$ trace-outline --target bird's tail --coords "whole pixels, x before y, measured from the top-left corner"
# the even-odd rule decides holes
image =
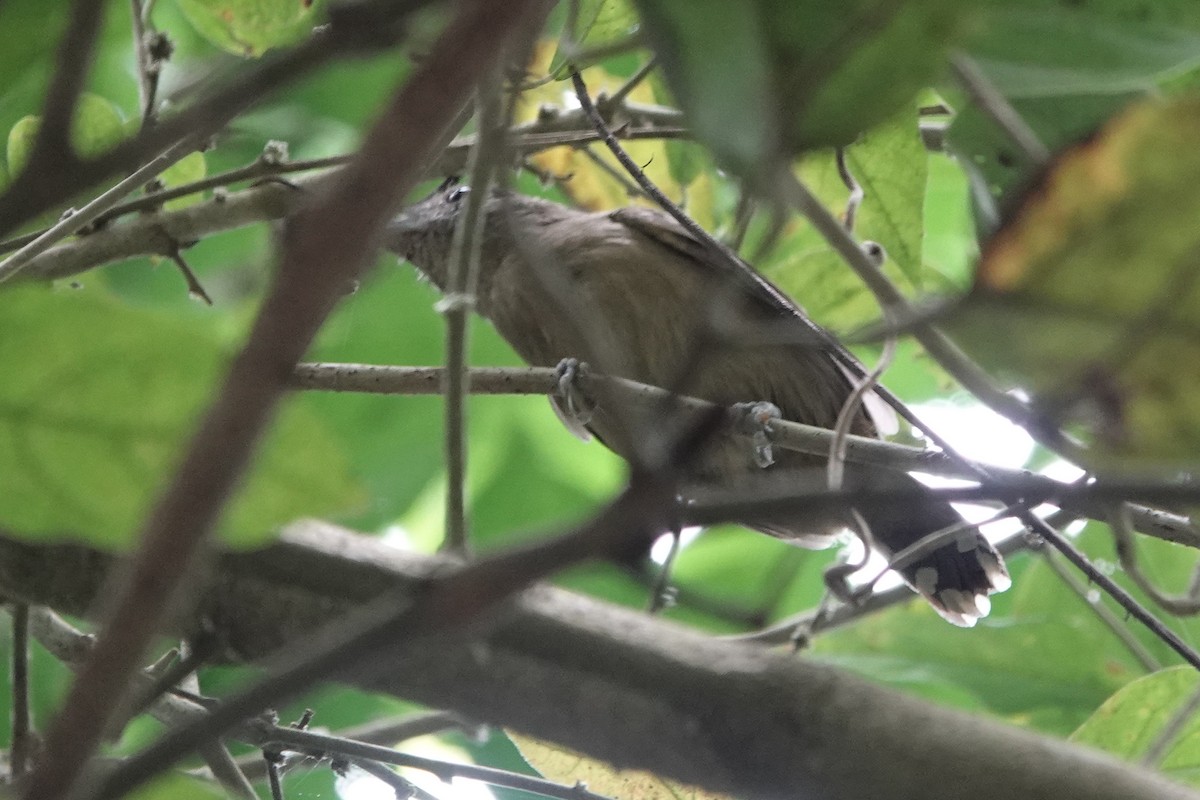
[[[945,532],[945,542],[931,550],[918,547],[916,556],[897,566],[898,571],[912,588],[926,598],[942,617],[957,625],[969,627],[990,611],[989,594],[1006,590],[1012,584],[1002,557],[975,526],[968,524],[950,504],[938,499],[922,484],[910,475],[899,471],[876,468],[852,467],[848,465],[846,484],[848,489],[856,488],[913,493],[912,502],[864,504],[860,511],[870,530],[875,544],[890,560],[935,533]]]
[[[968,628],[990,612],[990,594],[1006,590],[1012,584],[1001,556],[975,526],[969,525],[951,505],[935,497],[930,490],[906,472],[847,463],[843,486],[848,491],[894,492],[913,499],[906,502],[864,502],[856,508],[869,528],[873,544],[890,562],[933,534],[944,532],[944,539],[914,548],[895,568],[912,588],[924,597],[942,617],[954,624]],[[829,535],[852,522],[840,513],[832,520],[823,515],[804,515],[783,520],[776,516],[745,520],[745,524],[804,547],[824,547],[833,542]]]

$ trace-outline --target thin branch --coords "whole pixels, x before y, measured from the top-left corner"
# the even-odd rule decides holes
[[[1140,761],[1145,767],[1157,767],[1170,749],[1176,742],[1187,725],[1200,710],[1200,689],[1196,689],[1180,707],[1176,709],[1147,749]]]
[[[1132,534],[1132,522],[1128,510],[1121,503],[1113,509],[1109,519],[1110,527],[1114,535],[1117,555],[1122,568],[1134,583],[1157,605],[1170,614],[1177,616],[1191,616],[1200,613],[1200,584],[1198,580],[1200,569],[1195,568],[1191,585],[1184,595],[1169,595],[1160,590],[1146,575],[1137,563],[1136,546]]]
[[[194,104],[92,159],[80,160],[67,155],[44,164],[44,169],[24,169],[0,196],[0,233],[7,232],[110,176],[141,167],[147,160],[182,141],[207,138],[265,96],[336,57],[379,50],[393,45],[403,32],[397,23],[431,0],[368,0],[331,9],[329,23],[320,32],[288,52],[263,58],[251,71],[210,91]],[[67,49],[75,24],[64,41],[65,57],[60,56],[59,77],[70,71],[68,67],[90,52],[89,42],[76,49]],[[98,13],[99,0],[77,0],[78,8]],[[54,89],[53,85],[47,108],[56,104]],[[51,129],[50,120],[45,119],[41,131]],[[31,166],[35,163],[36,149],[30,158]]]
[[[543,779],[494,768],[468,764],[462,764],[406,754],[391,748],[310,732],[277,727],[266,735],[270,738],[269,745],[315,754],[338,755],[357,761],[362,760],[411,768],[427,772],[447,782],[456,777],[479,781],[495,786],[524,791],[558,800],[610,800],[604,796],[590,791],[581,783],[569,787]]]
[[[287,192],[288,185],[278,182],[263,182],[251,188],[176,211],[165,212],[91,233],[76,241],[59,244],[33,260],[20,271],[25,278],[63,278],[121,259],[150,254],[164,255],[161,231],[168,230],[177,241],[194,241],[211,234],[289,216],[304,202],[300,192]],[[98,227],[121,215],[155,210],[170,200],[246,180],[347,164],[348,156],[267,165],[262,161],[183,186],[159,191],[119,204],[95,219]],[[592,130],[524,134],[510,146],[514,153],[531,154],[560,145],[578,146],[596,140],[597,134]],[[455,172],[461,169],[474,137],[463,137],[444,152],[425,174]],[[646,128],[627,132],[627,138],[654,139],[683,135],[683,129]],[[0,242],[0,254],[23,247],[43,235],[45,231]],[[308,187],[312,181],[296,181],[293,187]],[[316,182],[330,177],[319,175]]]
[[[258,796],[249,780],[235,761],[225,744],[217,740],[200,745],[199,752],[215,778],[230,796],[244,800],[258,800]]]
[[[597,106],[603,113],[607,113],[611,107],[621,105],[630,93],[647,78],[658,65],[658,56],[653,56],[613,92],[611,96],[598,98]]]
[[[1043,521],[1029,514],[1022,519],[1035,532],[1063,555],[1093,583],[1109,595],[1131,616],[1140,622],[1190,665],[1200,671],[1200,654],[1142,605],[1130,594],[1105,573],[1097,568],[1061,533]]]
[[[361,769],[392,788],[397,800],[407,800],[412,797],[418,800],[438,800],[435,796],[415,785],[393,770],[373,760],[367,759],[349,759],[350,763]]]
[[[147,646],[175,606],[196,553],[201,550],[285,390],[285,380],[341,294],[342,287],[373,258],[380,231],[405,194],[420,177],[420,165],[464,103],[477,77],[496,57],[507,36],[537,4],[537,0],[463,7],[448,25],[429,57],[394,96],[365,140],[359,155],[325,194],[301,213],[285,239],[278,280],[263,305],[245,347],[233,364],[220,391],[164,495],[143,527],[138,551],[120,588],[114,593],[96,651],[82,669],[47,738],[46,757],[31,779],[27,800],[58,800],[76,784]],[[170,126],[166,122],[150,130],[150,137]]]
[[[143,6],[143,0],[130,0],[131,25],[136,62],[142,127],[152,125],[154,121],[162,58],[157,54],[152,54],[150,48],[149,30],[147,24],[149,20],[148,7]]]
[[[26,773],[31,763],[33,740],[30,709],[29,660],[29,605],[22,603],[13,603],[11,607],[12,622],[11,635],[10,691],[11,695],[11,779],[16,780]]]
[[[78,232],[108,211],[121,199],[137,189],[185,156],[196,149],[197,141],[193,138],[188,138],[176,144],[88,203],[81,209],[65,216],[57,223],[0,263],[0,284],[15,277],[40,255],[65,238]]]
[[[847,461],[882,465],[902,470],[974,480],[984,473],[989,481],[1006,485],[1017,483],[1045,498],[1056,494],[1072,513],[1107,522],[1111,498],[1092,497],[1060,494],[1067,484],[1022,470],[971,461],[939,451],[914,447],[850,434],[845,439]],[[291,379],[295,388],[324,391],[425,395],[440,393],[445,371],[435,367],[397,367],[380,365],[307,363],[298,365]],[[475,368],[470,371],[469,390],[478,394],[551,394],[556,390],[558,377],[553,368]],[[708,401],[671,393],[659,387],[590,372],[578,377],[585,392],[612,391],[628,403],[641,403],[651,408],[669,398],[686,410],[703,411],[714,407]],[[1136,531],[1200,550],[1200,535],[1187,517],[1138,504],[1129,504]],[[785,420],[771,422],[772,445],[817,456],[827,456],[835,434],[826,429]],[[1175,479],[1164,476],[1161,481],[1149,480],[1138,483],[1138,492],[1156,485],[1157,491],[1174,492]]]
[[[1133,635],[1125,621],[1121,619],[1097,599],[1093,600],[1091,596],[1092,592],[1075,574],[1060,563],[1059,558],[1053,551],[1043,548],[1040,552],[1049,568],[1097,617],[1122,643],[1147,673],[1157,672],[1162,666],[1155,656]]]
[[[96,41],[103,18],[104,4],[101,0],[76,0],[72,5],[67,29],[59,43],[56,60],[57,68],[50,82],[43,107],[38,133],[23,174],[40,173],[48,164],[60,169],[64,164],[68,170],[77,159],[70,140],[74,113],[87,81],[87,73],[91,65]]]
[[[950,68],[956,78],[977,106],[1016,145],[1033,167],[1041,167],[1050,159],[1050,152],[1030,126],[980,69],[977,63],[964,53],[955,53],[950,60]]]
[[[503,139],[501,128],[501,86],[498,68],[479,82],[476,95],[478,138],[469,163],[469,188],[464,210],[456,223],[449,257],[446,295],[438,305],[446,320],[445,447],[447,470],[446,512],[444,548],[465,555],[468,551],[466,496],[467,446],[466,431],[466,412],[469,329],[478,281],[486,220],[485,207]]]
[[[848,232],[853,233],[858,211],[863,201],[865,194],[863,189],[850,170],[847,161],[847,151],[845,147],[840,147],[835,150],[835,160],[839,176],[849,193],[843,218],[843,223]]]

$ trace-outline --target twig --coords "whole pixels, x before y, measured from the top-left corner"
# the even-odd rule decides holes
[[[68,168],[78,160],[70,141],[74,113],[87,81],[87,73],[92,61],[97,36],[103,16],[103,0],[76,0],[72,5],[67,29],[59,43],[56,61],[58,67],[50,82],[43,107],[40,126],[27,163],[22,172],[27,175],[40,173],[47,164],[56,161]]]
[[[1200,709],[1200,689],[1196,689],[1180,707],[1176,709],[1147,749],[1140,760],[1143,765],[1149,767],[1157,767],[1188,724]]]
[[[181,240],[190,241],[214,233],[281,218],[295,211],[303,199],[298,193],[288,194],[280,191],[281,185],[264,183],[247,190],[176,211],[162,213],[109,229],[97,231],[78,241],[59,244],[34,260],[20,271],[23,278],[62,278],[114,261],[141,255],[161,254],[162,246],[156,232],[168,229]],[[159,208],[166,201],[243,180],[301,171],[315,170],[347,163],[348,157],[337,157],[285,163],[271,167],[257,163],[182,186],[153,193],[114,206],[95,220],[99,227],[120,215]],[[596,140],[595,131],[527,134],[511,145],[515,152],[532,153],[558,146],[580,144]],[[463,155],[472,137],[465,137],[442,154],[434,166],[437,171],[453,172],[461,168]],[[682,129],[647,129],[629,131],[628,138],[665,138],[682,134]],[[19,249],[42,235],[45,231],[11,239],[0,244],[0,253]]]
[[[443,548],[464,555],[468,552],[466,497],[467,444],[466,437],[466,411],[469,327],[475,300],[487,214],[485,210],[497,157],[502,146],[499,68],[479,82],[476,94],[477,120],[479,134],[469,162],[469,191],[462,214],[456,222],[449,255],[446,297],[438,304],[446,320],[445,446],[447,473],[445,536]]]
[[[622,104],[631,91],[643,82],[658,65],[657,56],[653,56],[608,97],[597,98],[597,106],[603,112],[607,112],[609,108]]]
[[[372,259],[380,231],[402,197],[420,177],[420,165],[465,101],[478,76],[497,55],[507,36],[537,5],[537,0],[521,0],[499,5],[463,5],[426,60],[393,97],[366,138],[358,156],[325,195],[302,211],[285,240],[278,280],[263,305],[249,337],[164,495],[143,527],[139,549],[111,603],[96,650],[81,671],[48,736],[46,757],[31,779],[26,800],[58,800],[75,785],[123,695],[147,645],[173,608],[197,552],[201,550],[286,387],[286,378],[341,295],[342,287]],[[169,129],[166,121],[147,135]]]
[[[340,738],[388,746],[393,746],[405,740],[455,729],[468,732],[479,727],[456,714],[449,712],[436,711],[410,714],[375,721],[339,731],[334,735]],[[267,776],[267,767],[271,760],[257,755],[249,755],[238,759],[238,765],[250,780],[257,780]],[[285,759],[276,764],[280,772],[289,770],[298,765]],[[299,763],[314,763],[320,759],[304,755]],[[244,738],[239,731],[237,738]]]
[[[11,777],[14,781],[26,773],[30,765],[33,745],[30,708],[29,663],[29,605],[22,603],[13,603],[11,607],[12,620],[11,639],[11,671],[10,680],[11,702]]]
[[[847,148],[838,146],[835,151],[835,160],[839,176],[845,186],[850,191],[843,217],[843,223],[848,232],[853,232],[858,211],[863,201],[865,194],[863,188],[857,181],[849,169],[847,162]]]
[[[1158,619],[1123,588],[1102,571],[1096,568],[1070,541],[1054,528],[1031,514],[1027,514],[1022,520],[1034,531],[1062,554],[1093,583],[1112,597],[1129,615],[1134,617],[1194,668],[1200,670],[1200,654],[1181,639],[1177,634]]]
[[[430,773],[445,781],[457,777],[484,782],[496,786],[524,791],[559,800],[609,800],[604,796],[590,791],[581,784],[569,787],[539,778],[471,764],[460,764],[406,754],[393,749],[304,731],[276,728],[272,733],[272,745],[298,749],[304,751],[327,754],[336,754],[353,759],[367,759],[372,761],[417,769]]]
[[[1004,95],[997,89],[969,56],[962,52],[953,54],[950,60],[950,68],[956,78],[974,102],[1021,151],[1033,167],[1040,167],[1050,159],[1050,152],[1026,121],[1012,106]]]
[[[357,759],[352,758],[348,761],[392,788],[398,800],[407,800],[412,797],[418,800],[438,800],[435,796],[417,786],[393,770],[374,760],[362,758]]]
[[[258,796],[246,775],[240,769],[225,744],[219,741],[201,744],[199,749],[202,757],[216,779],[229,795],[246,800],[258,800]]]
[[[147,8],[143,6],[142,0],[130,0],[130,7],[134,48],[135,52],[142,123],[143,127],[154,124],[155,110],[162,59],[156,54],[151,54],[147,24],[149,17]]]
[[[262,759],[266,766],[268,782],[272,800],[284,800],[284,795],[282,787],[279,763],[275,759],[275,754],[264,750],[262,755]]]
[[[177,143],[77,211],[71,213],[33,240],[22,247],[0,264],[0,284],[18,275],[28,264],[59,241],[81,230],[115,205],[119,200],[135,190],[195,149],[197,140],[190,137]]]
[[[1129,513],[1123,504],[1118,504],[1111,513],[1109,523],[1115,539],[1115,547],[1119,562],[1130,579],[1156,604],[1169,613],[1176,616],[1189,616],[1200,613],[1200,569],[1195,569],[1191,583],[1185,594],[1176,596],[1164,593],[1148,578],[1137,563],[1136,546],[1132,534],[1132,524]]]
[[[180,247],[176,244],[170,249],[168,256],[177,267],[185,279],[189,296],[200,300],[210,307],[214,303],[183,256]]]
[[[1043,496],[1057,495],[1066,484],[1024,470],[1003,468],[968,460],[935,450],[918,448],[851,434],[845,438],[847,460],[950,477],[992,481],[1006,484],[1017,482]],[[299,365],[291,378],[294,387],[312,390],[424,395],[439,393],[445,371],[434,367],[397,367],[377,365],[308,363]],[[553,368],[475,368],[470,371],[470,392],[480,394],[549,394],[555,391],[558,379]],[[1200,550],[1200,537],[1187,517],[1133,503],[1129,506],[1138,532]],[[604,386],[631,402],[660,403],[669,397],[685,408],[699,411],[712,407],[711,403],[695,398],[672,394],[661,388],[591,372],[580,376],[583,389],[590,392]],[[825,429],[784,420],[772,422],[772,443],[783,448],[827,457],[834,433]],[[1108,520],[1110,496],[1102,505],[1086,505],[1092,499],[1079,495],[1061,497],[1071,512],[1102,521]],[[1172,491],[1165,476],[1158,490]],[[1152,483],[1141,483],[1135,491],[1146,490]]]
[[[1116,616],[1108,607],[1097,601],[1091,600],[1089,588],[1081,582],[1076,575],[1064,566],[1054,552],[1043,547],[1040,551],[1048,567],[1097,617],[1122,643],[1130,653],[1147,672],[1156,672],[1163,667],[1154,656],[1132,633],[1125,622]]]

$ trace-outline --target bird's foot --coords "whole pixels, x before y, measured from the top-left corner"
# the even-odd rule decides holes
[[[555,367],[556,387],[553,395],[554,405],[565,425],[581,439],[588,440],[591,435],[587,428],[596,411],[596,403],[583,389],[580,383],[590,369],[587,364],[575,358],[564,358]]]
[[[771,440],[771,424],[775,421],[782,419],[782,413],[778,407],[769,402],[759,401],[760,402],[739,403],[732,406],[735,416],[735,431],[750,438],[753,449],[754,461],[761,468],[766,468],[775,462]]]

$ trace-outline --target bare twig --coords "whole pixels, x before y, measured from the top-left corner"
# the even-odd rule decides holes
[[[124,141],[94,159],[80,160],[57,144],[45,145],[55,160],[45,162],[35,149],[30,158],[30,166],[41,162],[42,169],[27,168],[18,175],[0,197],[0,233],[5,233],[112,175],[135,169],[151,158],[182,141],[207,138],[266,95],[299,78],[312,69],[338,56],[378,50],[391,45],[403,34],[397,23],[430,0],[368,0],[331,10],[329,23],[321,32],[290,51],[277,56],[267,55],[254,69],[205,94],[195,104]],[[47,99],[47,111],[64,106],[64,98],[72,103],[79,86],[71,87],[67,77],[79,78],[90,56],[92,34],[101,3],[96,0],[81,0],[61,49],[60,68]],[[44,133],[59,125],[62,137],[68,128],[66,116],[53,122],[47,115],[40,130]],[[79,34],[86,26],[88,33],[87,42]]]
[[[1147,672],[1155,672],[1163,667],[1151,652],[1133,635],[1127,624],[1098,600],[1093,600],[1091,596],[1092,592],[1075,574],[1060,563],[1059,557],[1052,551],[1042,547],[1040,552],[1048,567],[1097,617],[1124,645],[1129,652]]]
[[[1137,562],[1136,547],[1132,533],[1133,526],[1129,511],[1124,504],[1117,504],[1111,513],[1109,523],[1115,539],[1116,552],[1122,568],[1134,583],[1156,604],[1170,614],[1177,616],[1190,616],[1200,613],[1200,569],[1195,570],[1191,584],[1184,595],[1169,595],[1158,588],[1143,571]]]
[[[918,448],[850,434],[844,438],[847,460],[951,477],[979,480],[982,473],[990,480],[1032,487],[1041,497],[1059,494],[1066,484],[1024,470],[1003,468],[964,459],[934,450]],[[299,364],[292,377],[293,386],[310,390],[422,395],[439,393],[445,371],[434,367],[394,367],[375,364]],[[475,368],[470,371],[470,392],[482,394],[549,394],[555,391],[558,378],[553,368]],[[625,402],[659,404],[668,397],[685,409],[701,411],[713,405],[697,398],[672,394],[661,388],[591,372],[580,376],[583,390],[591,392],[602,386],[620,395]],[[1200,537],[1187,517],[1137,504],[1128,505],[1138,532],[1200,550]],[[798,452],[827,457],[835,435],[830,430],[783,420],[772,422],[772,444]],[[1059,497],[1073,513],[1106,522],[1113,494],[1100,505],[1078,505],[1092,501],[1080,495]],[[1164,477],[1157,489],[1169,492],[1172,481]],[[1130,491],[1145,491],[1153,483],[1148,480]]]
[[[631,91],[643,82],[658,65],[658,60],[654,55],[613,92],[611,96],[598,98],[597,106],[604,114],[610,107],[622,104]]]
[[[59,222],[22,247],[0,264],[0,283],[14,278],[38,256],[44,253],[57,243],[87,226],[113,207],[119,201],[195,149],[197,140],[189,138],[176,144],[91,201],[81,209],[63,217]]]
[[[156,114],[157,93],[161,69],[162,58],[159,54],[151,52],[149,35],[153,35],[147,25],[149,21],[148,6],[144,6],[143,0],[130,0],[133,42],[136,60],[142,127],[153,125]]]
[[[499,152],[503,144],[499,68],[480,81],[476,94],[477,119],[479,132],[469,165],[469,189],[464,210],[456,224],[451,245],[446,295],[439,304],[446,320],[445,446],[447,470],[446,512],[444,548],[466,555],[468,548],[466,498],[467,441],[466,436],[466,411],[469,327],[477,288],[486,219],[485,208]]]
[[[974,102],[1019,149],[1032,166],[1040,167],[1050,159],[1050,152],[1030,126],[979,68],[975,61],[964,53],[956,53],[951,57],[950,64],[952,72]]]
[[[11,639],[11,670],[10,679],[11,701],[11,778],[16,779],[24,775],[30,766],[32,751],[32,733],[30,709],[29,662],[29,605],[15,602],[11,607],[12,620]]]
[[[416,769],[431,773],[445,782],[457,777],[480,781],[496,786],[525,791],[558,800],[609,800],[605,796],[589,791],[584,785],[566,786],[542,779],[498,769],[470,764],[461,764],[406,754],[390,748],[310,732],[276,728],[268,735],[272,737],[271,745],[326,755],[339,755],[356,760],[360,759]]]
[[[435,796],[417,786],[393,770],[374,760],[362,758],[356,759],[352,758],[349,762],[391,787],[395,794],[397,800],[407,800],[411,798],[418,800],[438,800]]]
[[[70,141],[74,112],[86,84],[87,72],[91,65],[96,39],[102,19],[104,3],[100,0],[74,0],[67,29],[59,44],[56,61],[57,67],[47,91],[38,132],[23,173],[27,175],[40,173],[48,165],[54,163],[55,167],[68,169],[78,160]]]
[[[858,211],[864,199],[864,190],[849,169],[847,162],[847,153],[845,147],[840,147],[835,150],[835,158],[839,176],[849,192],[843,219],[843,223],[848,231],[853,233]]]
[[[468,96],[477,77],[497,55],[508,33],[538,5],[535,1],[463,6],[427,59],[393,98],[366,139],[358,156],[323,197],[305,210],[285,240],[279,279],[265,301],[248,340],[165,494],[144,526],[140,546],[125,583],[117,591],[93,657],[86,663],[48,737],[46,759],[34,774],[26,796],[31,800],[57,800],[76,784],[149,641],[173,609],[196,552],[201,549],[286,387],[286,378],[336,302],[346,281],[362,269],[374,254],[381,228],[420,175],[420,165]],[[164,121],[147,135],[167,130],[170,123]]]
[[[258,800],[258,796],[246,775],[241,770],[224,743],[216,741],[200,745],[200,753],[213,775],[230,796],[247,800]]]
[[[1188,699],[1177,708],[1152,742],[1140,760],[1144,766],[1157,767],[1170,749],[1176,742],[1186,726],[1200,710],[1200,689],[1196,689]]]

